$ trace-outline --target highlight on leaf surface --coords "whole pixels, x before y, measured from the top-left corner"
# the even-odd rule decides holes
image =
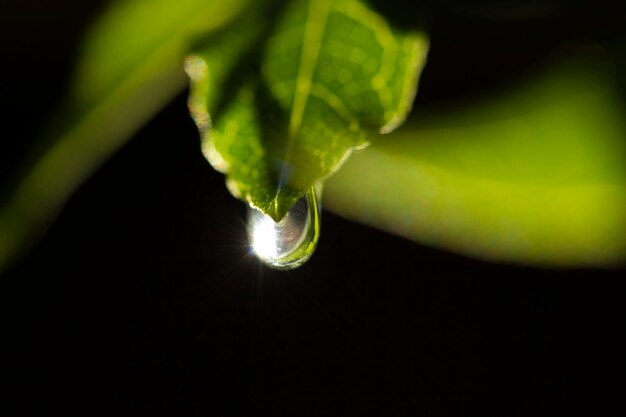
[[[357,0],[294,0],[285,2],[276,14],[269,16],[261,12],[253,14],[214,38],[186,60],[186,68],[191,80],[190,110],[201,132],[203,152],[213,166],[227,175],[227,185],[233,194],[278,221],[306,191],[335,172],[355,149],[367,146],[369,134],[389,133],[403,122],[411,107],[428,47],[428,41],[422,33],[402,33],[391,28],[385,19]]]

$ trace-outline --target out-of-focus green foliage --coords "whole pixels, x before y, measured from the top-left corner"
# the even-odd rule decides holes
[[[248,0],[175,0],[120,0],[114,2],[87,34],[83,48],[84,52],[78,66],[75,85],[69,97],[64,114],[70,115],[67,119],[44,133],[42,141],[51,144],[47,152],[32,161],[6,206],[0,208],[0,270],[44,230],[66,200],[88,175],[173,97],[185,87],[186,82],[182,62],[195,39],[222,28],[237,17],[246,7]]]
[[[355,0],[277,1],[228,0],[116,0],[87,34],[72,90],[61,114],[69,115],[42,134],[42,142],[51,146],[31,162],[4,207],[0,208],[0,272],[44,231],[68,197],[99,165],[175,95],[184,89],[187,81],[181,65],[186,54],[199,45],[206,45],[187,61],[187,70],[195,83],[190,105],[204,136],[204,151],[209,157],[219,155],[228,166],[231,189],[277,218],[308,186],[334,172],[353,148],[365,143],[363,132],[374,129],[390,130],[402,121],[409,107],[426,49],[425,37],[391,31],[383,19]],[[377,141],[375,145],[355,156],[327,183],[325,201],[328,208],[348,217],[423,242],[483,258],[555,266],[606,265],[623,261],[626,256],[626,176],[624,111],[606,79],[588,74],[557,71],[534,86],[492,102],[468,107],[453,113],[434,112],[416,116],[411,126]],[[287,185],[284,196],[276,197],[276,184]],[[281,5],[292,5],[286,14],[272,14]],[[208,109],[216,122],[211,136]],[[234,129],[240,129],[237,143],[231,141]]]
[[[384,19],[357,0],[295,0],[284,2],[286,9],[280,13],[275,23],[265,14],[259,13],[221,38],[212,40],[208,48],[189,59],[186,65],[192,81],[191,110],[203,136],[203,151],[214,167],[228,175],[229,188],[233,194],[258,208],[278,221],[307,190],[337,170],[353,149],[367,144],[367,133],[390,132],[404,120],[414,98],[418,76],[425,62],[427,43],[425,36],[415,33],[402,34],[393,30]],[[258,36],[258,29],[271,23],[268,33]],[[230,90],[215,94],[226,86]]]
[[[548,266],[575,266],[608,265],[623,262],[626,257],[626,114],[609,80],[596,74],[560,69],[508,96],[451,112],[431,112],[417,116],[409,125],[351,158],[340,172],[328,181],[325,188],[325,206],[342,215],[424,243],[487,259]]]

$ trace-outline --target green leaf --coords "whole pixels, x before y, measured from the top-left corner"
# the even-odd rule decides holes
[[[75,85],[60,116],[64,120],[48,128],[39,139],[46,151],[33,157],[4,207],[0,208],[0,271],[16,256],[40,235],[75,189],[111,154],[173,97],[185,88],[185,77],[181,64],[195,39],[222,28],[236,18],[247,5],[248,0],[230,0],[226,2],[215,0],[116,0],[87,34],[77,72]]]
[[[327,184],[325,190],[325,207],[344,216],[420,242],[477,257],[500,261],[547,266],[604,266],[618,264],[626,260],[626,112],[607,75],[560,69],[506,97],[452,111],[434,111],[416,116],[408,126],[352,158]]]
[[[279,221],[306,191],[335,172],[354,150],[368,145],[368,134],[389,132],[402,123],[411,107],[419,74],[424,64],[428,44],[424,35],[417,33],[401,33],[392,29],[384,19],[357,0],[294,0],[287,3],[275,19],[258,12],[251,21],[232,31],[188,59],[187,67],[192,83],[190,108],[202,134],[204,154],[214,167],[227,175],[227,184],[232,193]],[[228,57],[226,61],[217,59],[218,55]],[[261,35],[252,32],[261,27]]]

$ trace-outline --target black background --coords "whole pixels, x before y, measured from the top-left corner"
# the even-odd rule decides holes
[[[83,414],[134,415],[146,412],[174,415],[421,415],[568,415],[584,406],[596,414],[623,396],[619,370],[623,355],[618,343],[623,333],[623,270],[544,270],[483,262],[419,245],[324,213],[321,242],[312,260],[296,271],[277,272],[264,268],[249,255],[244,236],[245,207],[226,192],[222,176],[211,169],[199,151],[197,130],[188,116],[184,93],[165,109],[77,191],[41,243],[0,281],[0,405],[11,414],[38,408]],[[494,9],[496,2],[458,2],[421,7],[432,34],[432,46],[416,107],[468,99],[500,89],[541,68],[564,42],[610,42],[625,24],[623,11],[596,3],[552,2],[552,11],[518,21],[487,19],[477,11]],[[104,2],[12,0],[3,3],[0,22],[2,127],[0,165],[5,181],[66,91],[79,38]],[[401,25],[412,21],[418,8],[380,2],[380,7]],[[505,9],[518,3],[504,2]]]

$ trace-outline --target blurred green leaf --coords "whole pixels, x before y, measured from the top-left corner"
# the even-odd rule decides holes
[[[486,259],[546,266],[587,266],[610,265],[626,261],[626,112],[608,77],[580,71],[557,70],[509,96],[454,111],[436,111],[417,115],[409,125],[351,158],[341,170],[326,183],[324,204],[333,211],[349,218],[431,245]]]
[[[307,190],[336,171],[354,149],[367,145],[367,132],[389,132],[402,123],[412,104],[420,71],[424,64],[428,43],[424,35],[416,33],[400,33],[392,29],[384,19],[357,0],[293,0],[285,3],[286,9],[263,37],[253,33],[271,20],[261,12],[252,19],[189,59],[186,66],[192,82],[191,107],[192,113],[202,133],[204,153],[215,168],[227,174],[229,188],[233,194],[258,208],[278,221]],[[227,89],[220,98],[216,91]],[[236,67],[226,69],[225,62]]]
[[[185,86],[185,78],[181,63],[196,38],[220,29],[240,14],[249,0],[231,0],[227,2],[216,0],[120,0],[114,2],[87,34],[76,76],[76,81],[62,114],[68,115],[63,122],[57,123],[43,134],[42,142],[48,144],[46,151],[30,163],[8,202],[0,211],[0,271],[31,242],[40,235],[73,191],[111,154]]]

